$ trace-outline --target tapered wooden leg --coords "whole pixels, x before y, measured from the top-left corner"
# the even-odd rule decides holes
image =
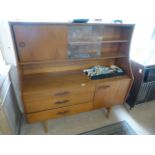
[[[43,127],[45,132],[47,133],[48,131],[48,122],[47,121],[43,121]]]
[[[111,110],[111,108],[107,108],[106,107],[107,111],[106,117],[109,118]]]

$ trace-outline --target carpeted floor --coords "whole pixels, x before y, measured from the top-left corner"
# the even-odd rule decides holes
[[[99,128],[86,132],[79,134],[82,135],[136,135],[136,133],[130,126],[126,121],[122,121],[120,122],[119,122],[106,126]]]

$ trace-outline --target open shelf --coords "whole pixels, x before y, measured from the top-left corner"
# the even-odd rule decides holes
[[[126,54],[124,53],[120,53],[112,52],[110,53],[102,53],[100,57],[92,58],[86,59],[88,58],[84,59],[78,59],[80,58],[74,59],[69,59],[55,60],[40,61],[26,62],[20,62],[17,64],[22,65],[26,65],[41,64],[56,63],[62,62],[60,63],[67,62],[82,61],[86,61],[97,60],[101,60],[110,59],[117,58],[121,58],[130,57]]]
[[[89,82],[92,86],[92,84],[96,85],[95,84],[103,82],[119,80],[124,79],[126,79],[131,78],[126,75],[117,76],[103,79],[96,80],[92,80],[86,75],[82,71],[76,71],[58,72],[54,73],[30,75],[24,76],[23,81],[23,86],[24,94],[27,94],[35,92],[35,93],[43,91],[49,91],[52,87],[52,89],[60,89],[64,87],[69,87],[75,85],[79,85],[79,86],[84,83],[84,84],[89,85]],[[43,79],[45,80],[42,80]],[[58,87],[59,85],[59,88]]]

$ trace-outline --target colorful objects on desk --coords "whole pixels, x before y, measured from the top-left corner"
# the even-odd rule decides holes
[[[124,70],[117,66],[113,65],[112,65],[109,67],[97,65],[92,67],[91,67],[87,69],[84,69],[83,72],[87,75],[88,75],[89,78],[93,80],[106,78],[120,75],[124,75],[125,74]]]

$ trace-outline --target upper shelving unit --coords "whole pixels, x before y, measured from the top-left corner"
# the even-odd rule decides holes
[[[128,56],[130,41],[132,29],[131,27],[122,26],[106,25],[90,25],[84,24],[86,25],[70,25],[68,28],[68,55],[69,59],[93,58],[102,57],[108,58],[112,55],[117,57]]]
[[[17,23],[11,23],[11,27],[13,34],[14,39],[16,43],[18,61],[20,65],[44,63],[58,62],[62,61],[87,60],[87,59],[92,60],[97,59],[95,60],[114,58],[120,58],[129,56],[129,51],[131,35],[132,35],[133,25],[125,24],[94,24],[96,23],[91,24],[61,23],[21,23],[15,22]]]

